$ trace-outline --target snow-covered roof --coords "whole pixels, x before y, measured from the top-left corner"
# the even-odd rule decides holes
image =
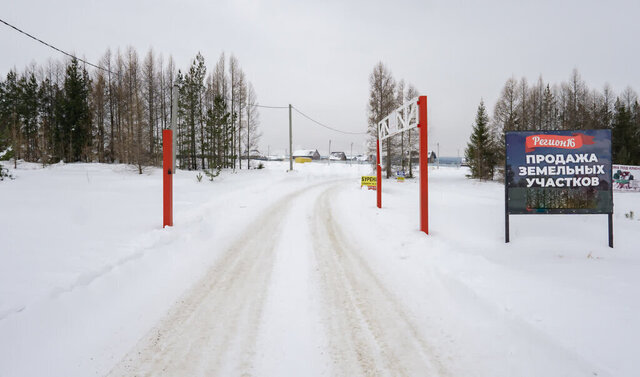
[[[313,149],[311,150],[298,150],[294,151],[293,156],[306,156],[310,157],[314,155],[316,151],[317,150]]]

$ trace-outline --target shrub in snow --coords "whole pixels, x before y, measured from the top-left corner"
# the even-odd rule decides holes
[[[214,173],[213,169],[209,170],[204,170],[205,174],[206,174],[210,181],[212,181],[220,174],[221,170],[219,167]]]
[[[4,180],[5,178],[14,179],[12,175],[9,172],[9,170],[0,165],[0,181]]]

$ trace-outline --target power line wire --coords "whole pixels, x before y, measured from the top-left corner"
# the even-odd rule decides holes
[[[263,108],[280,109],[286,109],[289,107],[287,106],[271,106],[255,104],[250,105],[250,106]]]
[[[316,120],[305,114],[298,109],[294,106],[292,106],[293,109],[301,115],[316,124],[320,126],[331,130],[339,133],[355,135],[364,135],[368,133],[366,132],[353,132],[340,130],[329,126],[322,123]]]
[[[36,37],[1,19],[0,18],[0,22],[19,32],[40,43],[65,55],[72,58],[82,62],[88,65],[104,71],[108,73],[117,74],[103,67],[101,67],[81,58],[79,58],[56,47]]]
[[[301,115],[316,124],[327,129],[331,130],[335,132],[346,134],[357,135],[364,135],[369,133],[367,132],[357,132],[343,131],[327,125],[320,122],[312,118],[301,111],[294,106],[291,107]],[[256,107],[274,109],[286,109],[290,106],[271,106],[254,104],[248,106]],[[225,97],[226,101],[230,101],[230,98]]]
[[[250,104],[247,106],[263,108],[278,109],[288,109],[288,106],[274,106],[264,105],[254,104]],[[223,95],[222,97],[228,102],[232,102],[232,100],[228,97]]]

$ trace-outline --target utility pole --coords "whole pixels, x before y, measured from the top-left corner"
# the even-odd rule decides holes
[[[250,107],[251,106],[247,105],[247,153],[247,170],[250,169]]]
[[[289,147],[290,155],[289,153],[290,171],[294,170],[293,169],[292,148],[292,106],[293,105],[289,104]]]
[[[353,142],[351,142],[350,154],[349,161],[349,165],[353,164],[352,163],[353,157]]]
[[[439,147],[439,142],[437,142],[437,157],[436,155],[437,161],[437,169],[439,169],[439,162],[440,158]]]
[[[329,147],[328,162],[330,165],[331,157],[331,139],[329,139]]]

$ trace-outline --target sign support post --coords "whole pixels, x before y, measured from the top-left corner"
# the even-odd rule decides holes
[[[613,215],[614,214],[610,213],[608,215],[608,229],[609,247],[612,248],[613,248]]]
[[[505,182],[505,205],[504,209],[505,213],[505,243],[509,243],[510,242],[509,237],[509,222],[508,197],[508,193],[507,176],[508,172],[507,167],[507,163],[506,152],[505,154],[504,176]],[[507,146],[506,133],[504,137],[505,148],[507,148]]]
[[[163,133],[163,228],[166,226],[173,226],[173,178],[173,139],[172,131],[164,129],[162,135]]]
[[[507,188],[505,186],[505,243],[509,243],[510,242],[509,235],[510,237],[509,224],[509,214],[507,206],[508,196]]]
[[[293,160],[292,153],[293,155],[292,144],[292,106],[293,105],[289,104],[289,159],[290,167],[289,171],[293,171]]]

